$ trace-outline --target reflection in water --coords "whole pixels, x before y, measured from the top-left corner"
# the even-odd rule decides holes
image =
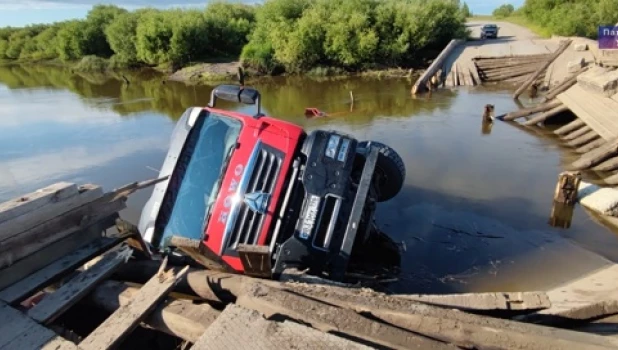
[[[406,187],[394,200],[379,204],[376,218],[379,228],[407,248],[402,255],[399,281],[390,286],[392,290],[405,292],[543,289],[608,262],[604,259],[585,250],[581,246],[618,261],[618,239],[596,224],[581,210],[575,210],[570,230],[557,230],[547,225],[547,209],[551,204],[556,175],[573,155],[559,149],[549,133],[523,132],[506,123],[495,123],[478,131],[479,112],[488,101],[501,113],[517,109],[508,91],[492,87],[453,91],[443,90],[416,97],[409,96],[412,83],[405,79],[310,79],[280,77],[263,79],[251,85],[261,90],[264,113],[299,124],[308,130],[335,129],[363,140],[370,139],[392,145],[401,155],[407,167]],[[60,180],[82,183],[98,183],[109,189],[128,183],[153,178],[162,163],[175,122],[188,106],[207,105],[212,87],[206,86],[188,86],[173,82],[164,83],[160,75],[152,73],[127,74],[128,84],[120,77],[77,75],[63,68],[34,66],[0,67],[0,201],[28,192]],[[149,193],[144,191],[131,196],[125,218],[135,221]],[[303,113],[308,106],[328,113],[327,117],[307,119]],[[254,106],[240,106],[221,100],[221,107],[252,113]],[[567,262],[577,261],[567,269],[559,268]],[[355,98],[352,107],[350,90]]]
[[[488,122],[488,121],[483,120],[482,123],[481,134],[483,135],[487,135],[491,134],[491,130],[493,126],[493,122],[491,121]]]
[[[560,202],[554,201],[551,212],[549,223],[551,226],[566,229],[570,228],[574,212],[574,205],[568,205]]]

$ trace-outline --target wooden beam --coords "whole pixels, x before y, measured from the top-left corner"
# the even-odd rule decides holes
[[[533,107],[522,109],[512,112],[508,113],[499,119],[506,121],[511,121],[519,118],[528,116],[533,114],[547,111],[562,105],[562,102],[555,100],[557,101],[552,101]]]
[[[547,101],[551,100],[563,92],[567,90],[577,83],[577,77],[589,68],[585,67],[577,72],[567,79],[554,87],[547,92],[547,93],[543,98],[544,101]]]
[[[528,89],[541,74],[544,71],[569,47],[571,43],[571,40],[565,40],[560,46],[546,61],[546,62],[533,73],[528,80],[517,89],[513,96],[514,99],[516,99],[527,89]]]
[[[460,45],[464,41],[457,39],[452,39],[449,43],[432,63],[428,68],[418,79],[413,86],[411,91],[413,95],[424,92],[426,88],[427,83],[431,77],[433,77],[439,69],[443,66],[446,59],[456,47]]]
[[[570,166],[574,170],[583,170],[599,164],[603,161],[609,158],[618,152],[618,138],[608,142],[602,146],[595,149],[583,155]]]
[[[68,212],[74,209],[82,206],[103,196],[103,191],[101,187],[93,185],[84,185],[77,194],[63,200],[49,203],[33,211],[28,212],[9,220],[0,223],[0,241],[4,241],[12,237],[18,236],[22,233]]]
[[[538,115],[523,123],[523,125],[527,126],[531,126],[536,125],[545,121],[551,117],[564,112],[568,111],[570,109],[566,106],[561,104],[549,110]]]
[[[79,347],[84,350],[107,349],[118,345],[141,322],[174,287],[179,278],[183,277],[188,270],[188,266],[183,269],[178,273],[174,274],[173,270],[165,271],[167,261],[167,257],[163,262],[158,273],[149,280],[131,300],[127,305],[121,307],[109,317],[96,329],[81,342],[80,341]]]
[[[309,286],[299,285],[290,285],[288,289],[296,294],[344,308],[349,308],[361,313],[368,313],[379,318],[390,313],[397,315],[410,315],[420,322],[416,327],[403,324],[396,325],[432,338],[442,331],[442,325],[448,328],[462,326],[453,330],[466,330],[458,333],[463,337],[456,341],[457,345],[470,332],[475,333],[479,327],[478,331],[488,335],[486,343],[482,338],[470,337],[470,347],[486,349],[493,345],[493,349],[501,348],[514,349],[571,349],[588,348],[588,343],[593,350],[597,345],[601,348],[615,348],[618,344],[618,340],[612,340],[602,337],[561,329],[557,329],[531,324],[479,315],[408,301],[403,301],[399,298],[370,291],[358,292],[353,289],[313,285]],[[535,340],[538,345],[528,347]],[[426,320],[428,328],[422,328]],[[567,343],[576,347],[564,347]],[[444,338],[434,338],[444,340]]]
[[[575,150],[578,153],[582,154],[587,153],[604,145],[608,142],[601,138],[591,142],[591,143],[585,145],[580,147]]]
[[[387,347],[393,349],[454,349],[446,344],[382,323],[364,317],[351,310],[337,307],[310,299],[291,293],[262,286],[255,286],[238,298],[236,303],[241,306],[258,311],[268,317],[276,315],[284,315],[307,324],[324,332],[333,332],[364,340],[365,343],[370,342],[373,347]]]
[[[609,171],[618,170],[618,157],[614,157],[607,160],[601,163],[594,167],[593,166],[593,170],[598,171]]]
[[[10,304],[20,302],[33,293],[46,286],[59,280],[81,266],[87,261],[117,245],[127,238],[130,235],[120,235],[115,237],[102,237],[71,252],[30,275],[26,278],[0,291],[0,299]]]
[[[215,320],[220,315],[220,311],[213,308],[207,304],[196,304],[189,300],[176,300],[170,298],[157,305],[153,311],[143,320],[143,325],[150,328],[175,336],[194,344],[204,332]],[[102,308],[111,313],[128,304],[139,292],[139,288],[133,287],[121,282],[108,280],[100,284],[89,296],[89,301],[98,307]]]
[[[132,250],[125,245],[121,249],[108,253],[92,267],[80,273],[68,281],[53,293],[46,295],[42,301],[28,311],[28,316],[40,323],[47,324],[53,321],[66,310],[75,304],[91,291],[98,283],[111,275],[120,265],[125,263],[131,256]]]
[[[547,308],[551,306],[551,302],[545,292],[505,292],[501,293],[468,293],[456,294],[434,295],[398,295],[394,297],[421,302],[426,304],[472,311],[491,310],[539,310]]]
[[[6,267],[23,258],[38,251],[52,243],[57,241],[63,238],[80,232],[83,228],[88,226],[125,208],[125,202],[126,198],[121,198],[110,202],[92,202],[53,219],[43,224],[24,232],[17,236],[8,239],[0,243],[0,267]]]
[[[70,235],[64,238],[44,247],[35,254],[27,256],[10,266],[0,270],[0,289],[4,289],[43,268],[52,262],[97,239],[101,238],[103,231],[114,224],[117,214],[114,214],[80,230],[77,234]]]
[[[19,311],[5,304],[0,304],[0,349],[3,350],[33,350],[37,349],[54,350],[70,350],[70,343],[58,336],[51,330],[38,324]],[[63,347],[56,347],[61,344]],[[49,347],[55,344],[55,347]]]
[[[27,213],[38,209],[48,204],[57,202],[78,194],[78,189],[76,184],[65,182],[59,182],[22,196],[17,197],[2,203],[0,203],[0,223],[16,218]]]
[[[555,130],[554,133],[558,135],[564,135],[573,131],[579,128],[586,126],[585,122],[583,120],[579,119],[575,119],[575,120]]]
[[[573,140],[567,142],[567,146],[568,145],[572,147],[580,147],[595,140],[600,138],[600,134],[599,136],[594,130],[592,130],[587,133]]]
[[[446,318],[440,318],[424,315],[410,314],[397,311],[373,310],[365,310],[370,314],[386,322],[411,331],[465,348],[472,348],[480,350],[502,350],[547,349],[582,349],[599,350],[616,348],[611,345],[598,345],[589,343],[584,340],[569,340],[552,337],[522,333],[504,329],[468,324],[457,320]]]
[[[584,125],[584,126],[580,128],[575,130],[572,132],[562,136],[562,139],[567,141],[576,139],[577,138],[593,130],[592,129],[592,128],[586,125]]]

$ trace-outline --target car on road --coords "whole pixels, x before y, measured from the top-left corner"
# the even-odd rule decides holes
[[[499,27],[497,25],[493,24],[485,24],[481,29],[480,39],[497,38],[498,36]]]

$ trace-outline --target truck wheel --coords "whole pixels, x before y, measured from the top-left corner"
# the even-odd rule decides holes
[[[406,173],[405,165],[402,159],[395,150],[388,146],[379,142],[374,141],[370,142],[380,150],[379,151],[375,172],[379,174],[378,190],[379,194],[377,200],[381,202],[389,200],[399,193],[403,186]],[[359,148],[366,148],[368,144],[367,140],[359,143]]]

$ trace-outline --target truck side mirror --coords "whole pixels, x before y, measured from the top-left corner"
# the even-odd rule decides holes
[[[210,101],[208,105],[209,107],[214,108],[216,104],[216,99],[221,99],[229,101],[252,105],[257,105],[257,111],[256,118],[261,116],[261,111],[260,94],[258,90],[238,85],[220,85],[212,89]]]

